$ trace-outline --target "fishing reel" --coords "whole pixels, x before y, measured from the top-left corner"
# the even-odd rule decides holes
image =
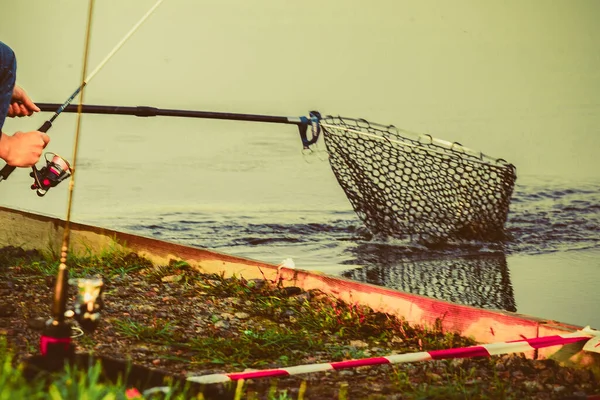
[[[68,280],[68,284],[77,287],[77,294],[73,308],[64,312],[64,317],[54,317],[46,321],[43,334],[40,339],[40,351],[49,367],[60,368],[63,360],[74,355],[74,347],[72,343],[73,338],[81,336],[86,332],[90,333],[96,330],[100,322],[100,313],[104,307],[102,296],[104,285],[102,278],[80,278]],[[65,321],[65,318],[74,318],[80,328],[74,327],[70,321]],[[60,300],[55,299],[54,308],[60,308]],[[67,289],[63,287],[59,291]]]
[[[77,296],[74,303],[73,309],[71,314],[82,329],[87,332],[92,332],[97,328],[100,321],[100,314],[104,306],[102,297],[104,286],[102,278],[81,278],[69,280],[69,284],[77,286]]]
[[[36,191],[38,196],[43,197],[50,188],[54,187],[71,175],[72,171],[69,163],[65,159],[54,153],[46,153],[45,155],[46,165],[39,170],[34,166],[30,175],[34,179],[34,183],[31,185],[31,189]],[[52,159],[48,159],[48,155],[52,155]]]

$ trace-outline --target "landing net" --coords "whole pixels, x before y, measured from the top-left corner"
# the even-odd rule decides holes
[[[336,177],[358,216],[375,237],[391,237],[432,243],[453,240],[474,240],[493,241],[503,239],[510,200],[516,179],[516,167],[501,159],[495,159],[455,143],[433,138],[429,135],[411,133],[392,126],[385,126],[358,119],[328,116],[320,121],[331,166]]]

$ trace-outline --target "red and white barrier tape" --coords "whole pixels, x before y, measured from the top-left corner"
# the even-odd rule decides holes
[[[357,367],[435,360],[458,358],[483,357],[512,353],[526,352],[536,349],[579,342],[588,341],[583,350],[600,352],[600,332],[587,327],[579,331],[567,334],[480,345],[462,348],[435,350],[427,352],[409,353],[386,356],[327,363],[301,365],[285,368],[269,369],[226,374],[214,374],[199,376],[191,376],[186,379],[190,381],[203,384],[221,383],[236,380],[286,376],[331,370],[337,370]]]

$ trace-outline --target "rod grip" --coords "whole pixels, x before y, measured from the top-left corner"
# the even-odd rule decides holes
[[[16,168],[16,167],[6,164],[0,171],[0,181],[7,179],[10,175]]]
[[[49,121],[45,121],[43,125],[37,130],[44,133],[45,133],[52,127],[52,123]]]
[[[12,173],[16,168],[16,167],[6,164],[0,171],[0,182],[7,179]],[[52,123],[50,121],[46,121],[38,130],[39,131],[45,133],[52,127]]]

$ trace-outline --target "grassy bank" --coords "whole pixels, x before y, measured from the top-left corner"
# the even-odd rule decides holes
[[[175,377],[282,367],[459,347],[475,344],[470,340],[437,327],[414,326],[396,318],[358,305],[344,303],[317,291],[306,292],[294,287],[279,287],[269,282],[202,274],[182,262],[172,262],[168,265],[156,266],[133,253],[109,251],[103,254],[70,257],[69,262],[71,277],[102,275],[106,285],[104,318],[96,332],[76,339],[77,351],[131,361],[137,365],[162,371]],[[400,399],[563,398],[600,392],[600,387],[589,371],[562,368],[551,361],[532,361],[517,354],[500,357],[424,362],[322,372],[269,380],[244,381],[239,387],[239,398],[266,399],[339,399]],[[9,364],[15,366],[37,352],[40,330],[50,313],[50,302],[58,261],[42,254],[13,248],[0,249],[0,263],[4,277],[0,283],[0,332],[14,356]],[[235,396],[237,384],[221,388],[221,396]],[[126,384],[110,388],[114,396],[123,396]],[[62,374],[63,382],[80,382],[80,378]],[[44,389],[36,388],[40,395],[52,396],[47,384]],[[20,390],[27,385],[15,378],[13,387]],[[103,385],[100,374],[94,385]],[[75,397],[37,397],[42,398],[79,398]]]

